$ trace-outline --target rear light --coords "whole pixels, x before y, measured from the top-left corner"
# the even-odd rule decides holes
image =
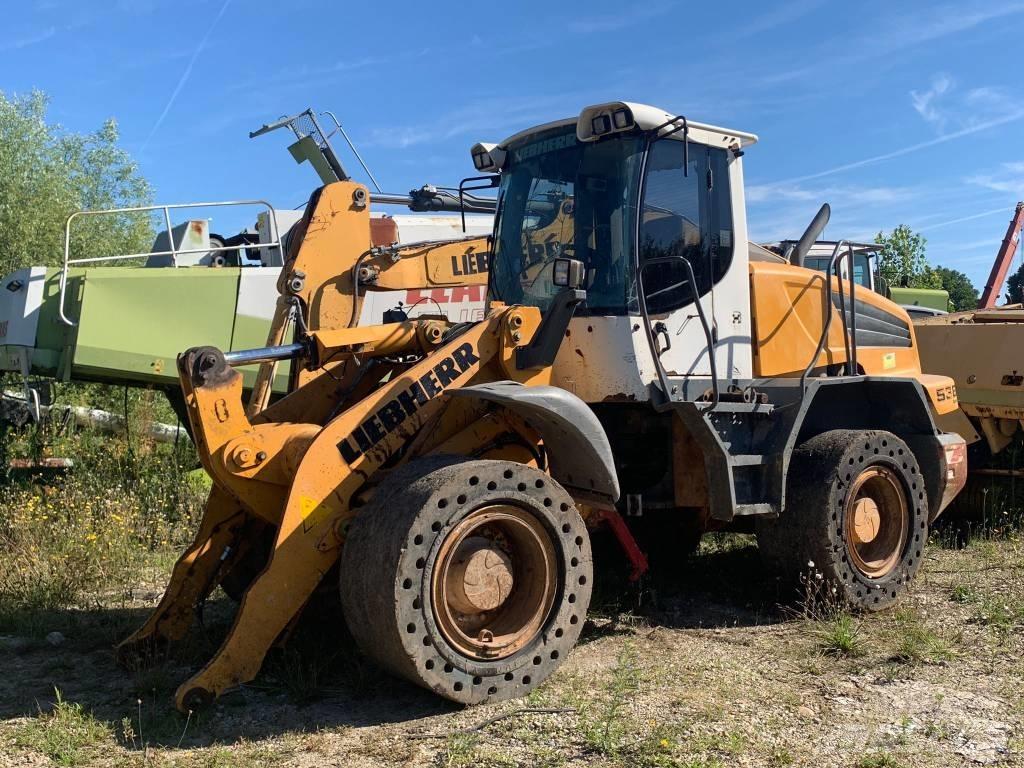
[[[947,470],[947,482],[952,481],[960,470],[966,471],[967,451],[965,442],[958,442],[944,447],[945,458]]]
[[[943,445],[943,457],[945,465],[945,485],[939,507],[935,512],[935,516],[945,509],[953,499],[965,486],[967,478],[967,450],[965,440],[959,436],[948,433],[944,436]]]

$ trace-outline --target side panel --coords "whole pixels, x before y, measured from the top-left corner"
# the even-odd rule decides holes
[[[175,359],[182,350],[201,344],[227,349],[231,344],[240,269],[183,268],[162,270],[103,267],[86,271],[77,339],[73,360],[73,377],[128,379],[175,385],[178,380]]]
[[[237,304],[229,350],[237,350],[257,348],[266,346],[271,321],[278,299],[277,281],[281,270],[276,267],[248,267],[241,270],[239,275]],[[282,362],[277,365],[272,391],[280,393],[287,391],[290,362]],[[254,383],[258,366],[248,366],[237,369],[243,376],[244,386],[251,387]]]
[[[18,270],[6,276],[0,291],[0,344],[32,347],[35,343],[43,297],[46,267],[31,267]]]
[[[19,269],[5,277],[0,289],[0,370],[22,372],[27,362],[31,362],[31,372],[42,375],[56,375],[63,345],[63,335],[47,332],[54,318],[48,316],[44,318],[44,297],[46,293],[47,270],[44,266]]]
[[[753,316],[754,377],[799,376],[812,358],[823,329],[824,317],[823,307],[825,276],[815,270],[767,262],[751,262],[749,268],[751,312]],[[921,369],[910,319],[901,307],[862,288],[854,293],[858,306],[857,320],[859,332],[857,358],[859,367],[866,373],[893,376],[916,375]],[[840,313],[833,308],[828,342],[815,367],[837,364],[846,360]],[[910,345],[903,337],[899,346],[874,346],[871,341],[885,337],[878,330],[892,330],[893,337],[910,334]],[[833,280],[834,302],[838,301],[838,280]],[[848,282],[843,288],[848,292]]]

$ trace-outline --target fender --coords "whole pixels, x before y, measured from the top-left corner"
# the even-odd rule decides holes
[[[448,393],[453,397],[470,397],[495,403],[518,414],[540,433],[545,443],[552,476],[573,495],[603,507],[612,507],[619,497],[620,490],[609,440],[596,416],[583,400],[568,391],[552,386],[525,386],[513,381],[498,381],[454,389]]]
[[[906,441],[917,457],[924,477],[929,507],[929,522],[934,521],[951,499],[945,492],[947,471],[945,447],[949,441],[937,425],[927,394],[919,380],[912,378],[861,376],[838,379],[810,380],[806,399],[798,413],[785,448],[785,461],[787,465],[792,450],[798,445],[818,433],[837,428],[882,429],[892,432]]]

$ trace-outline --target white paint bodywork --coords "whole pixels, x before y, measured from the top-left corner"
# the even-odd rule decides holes
[[[34,347],[43,297],[46,273],[46,267],[29,267],[14,271],[5,277],[0,292],[0,345]],[[18,290],[11,289],[20,284]]]
[[[423,290],[417,289],[394,291],[366,291],[359,319],[359,325],[380,324],[386,310],[397,308],[401,304],[406,307],[417,305],[410,315],[438,314],[439,308],[453,323],[483,319],[485,303],[485,286],[473,286],[464,288]],[[423,215],[407,214],[390,217],[396,222],[400,244],[432,240],[448,240],[470,235],[490,235],[493,227],[493,217],[485,215],[466,215],[466,233],[462,232],[461,217],[454,215]],[[266,267],[247,267],[241,271],[236,315],[269,321],[273,314],[278,294],[276,285],[281,266]],[[288,221],[290,211],[278,211],[278,222]]]

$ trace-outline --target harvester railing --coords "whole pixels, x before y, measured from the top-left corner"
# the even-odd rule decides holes
[[[271,240],[266,243],[260,243],[258,247],[267,249],[278,248],[283,258],[283,250],[275,212],[271,205],[265,200],[246,200],[188,203],[116,208],[112,209],[77,211],[68,216],[65,225],[63,260],[59,280],[59,300],[58,309],[60,320],[65,324],[73,327],[78,324],[66,316],[65,310],[68,270],[70,266],[162,256],[170,256],[172,265],[176,267],[179,256],[237,250],[238,245],[227,245],[202,248],[176,248],[170,210],[239,206],[261,206],[268,212],[271,229]],[[162,211],[170,249],[164,250],[71,259],[70,255],[72,222],[81,217]]]

